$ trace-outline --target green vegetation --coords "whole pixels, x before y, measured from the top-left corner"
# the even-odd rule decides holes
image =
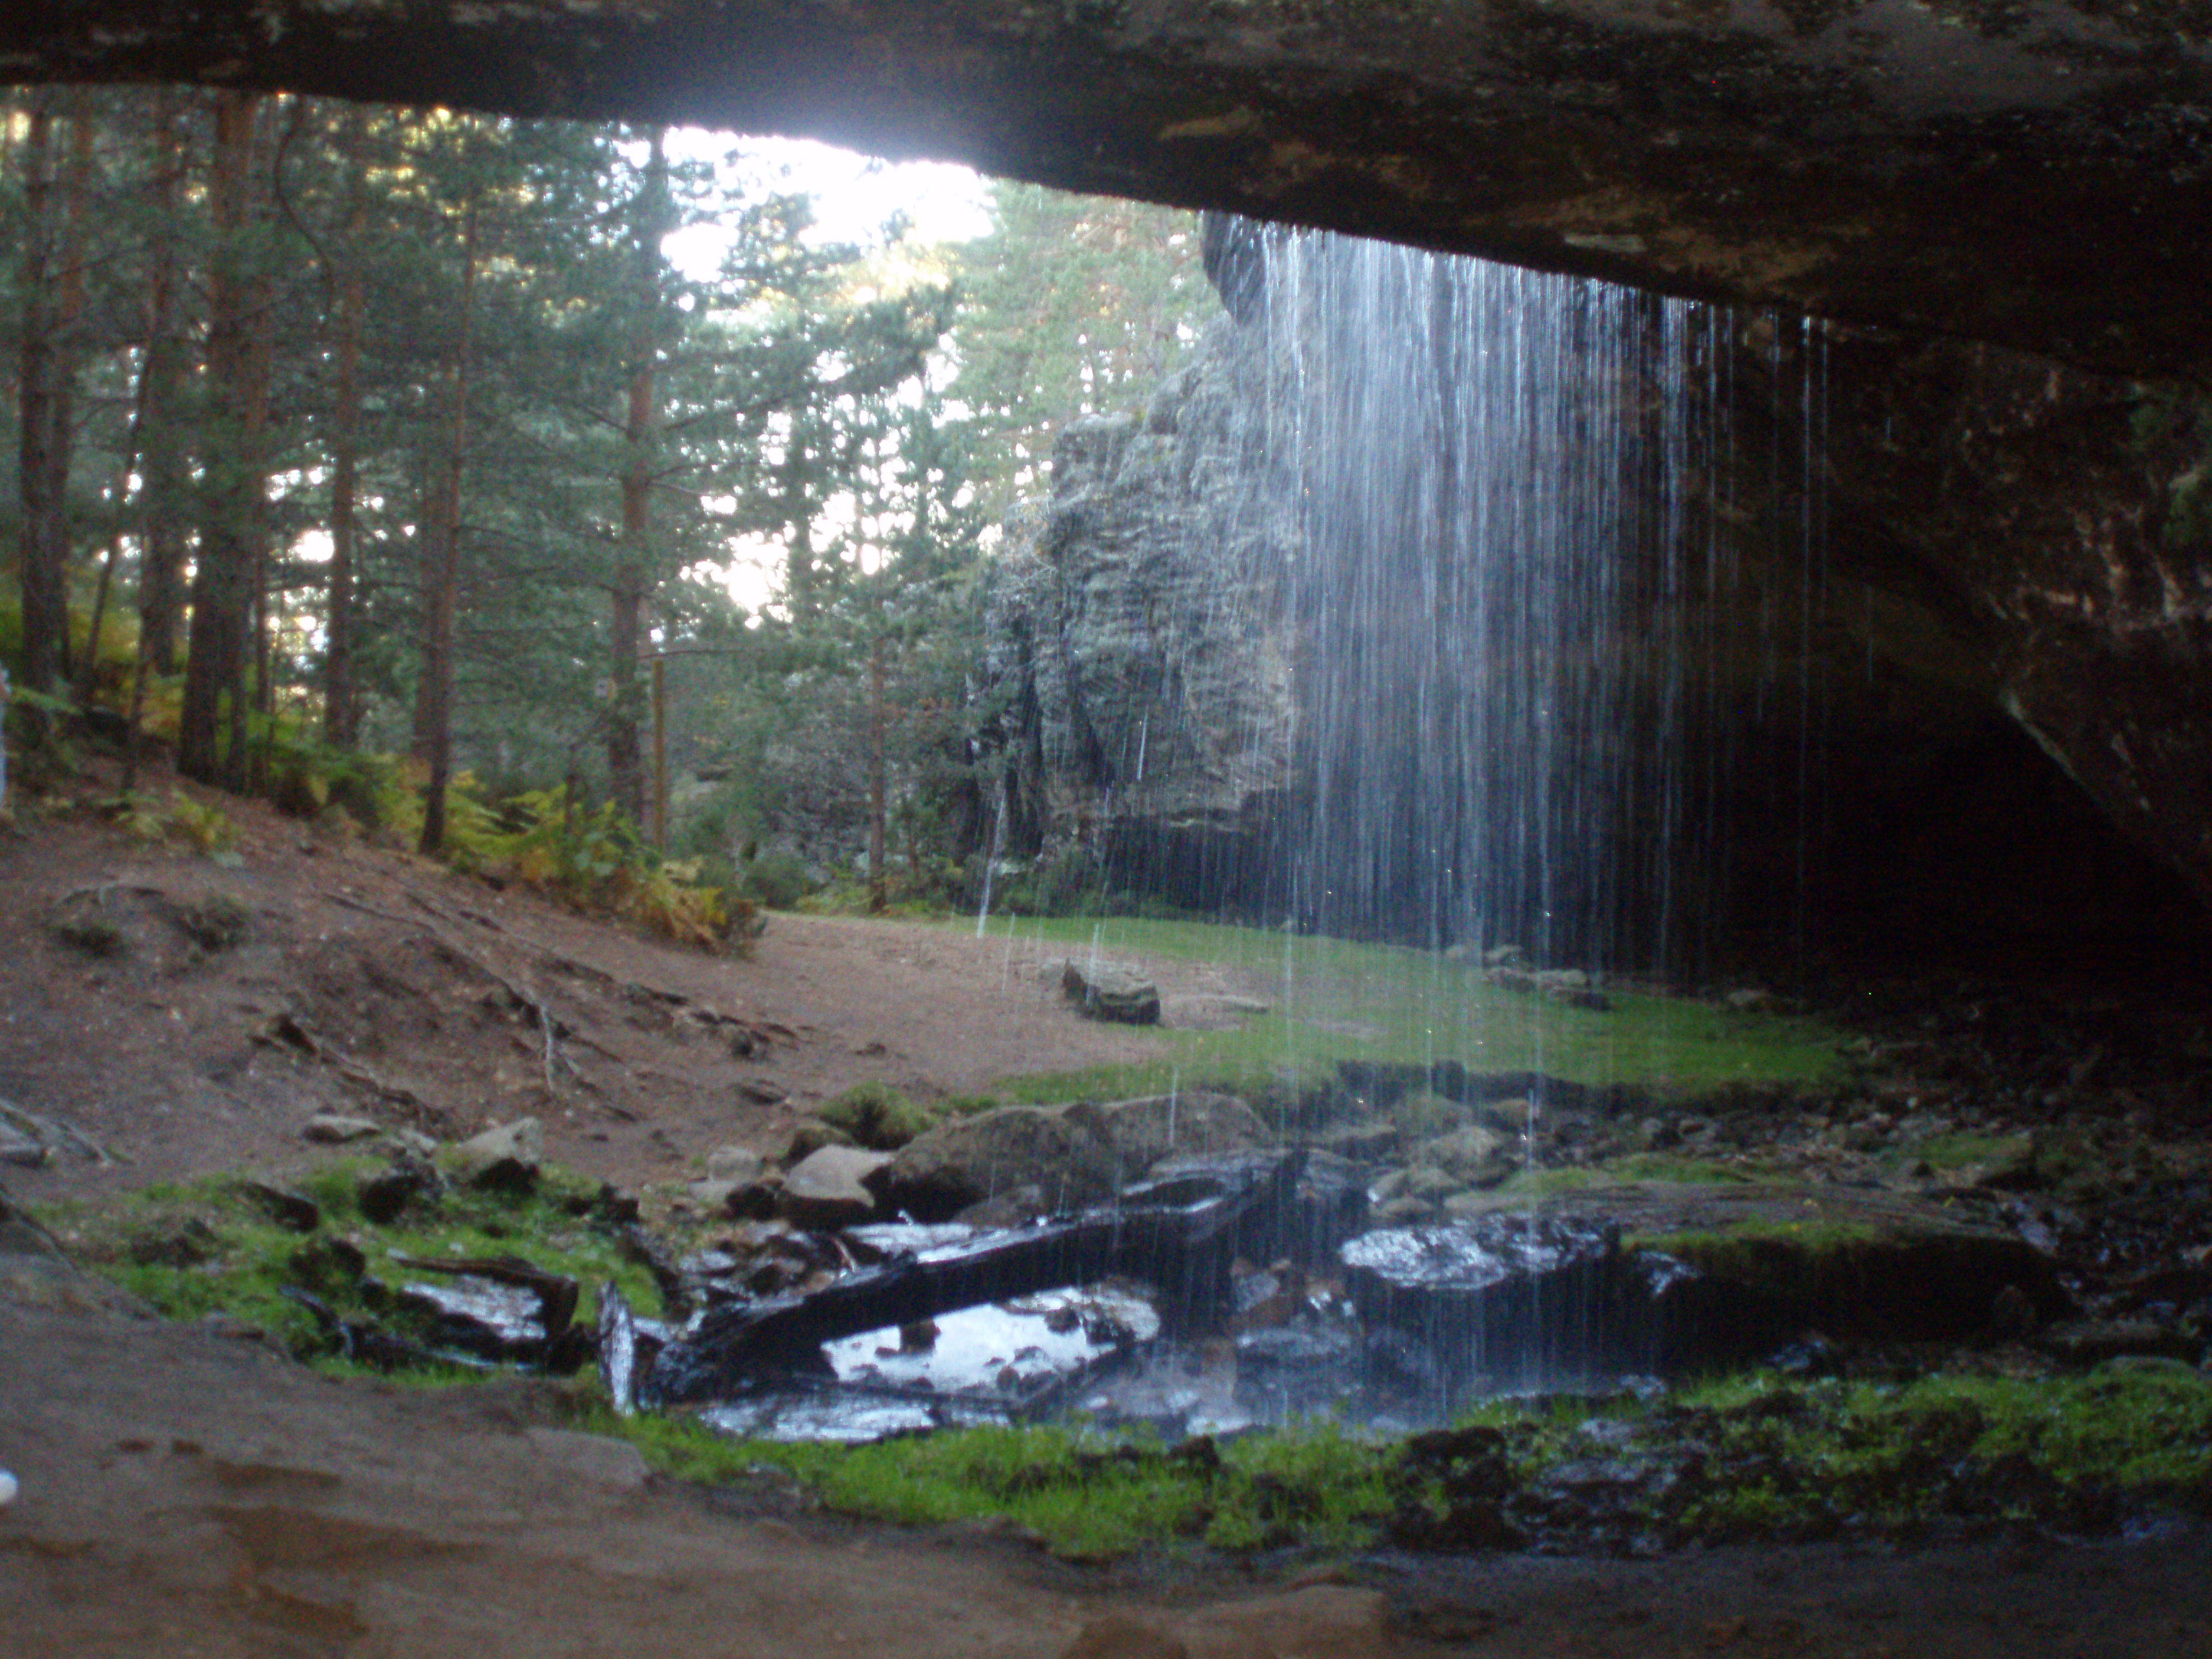
[[[361,1182],[379,1167],[366,1160],[340,1158],[303,1176],[295,1190],[316,1204],[320,1221],[312,1235],[285,1228],[244,1184],[225,1180],[149,1186],[114,1207],[58,1207],[44,1219],[83,1263],[143,1300],[164,1316],[188,1320],[217,1311],[248,1322],[303,1359],[333,1363],[340,1346],[311,1310],[284,1292],[289,1285],[316,1295],[338,1316],[411,1336],[416,1326],[378,1287],[424,1273],[404,1267],[398,1258],[523,1256],[540,1268],[575,1278],[580,1292],[575,1319],[587,1327],[595,1317],[598,1288],[611,1280],[639,1305],[657,1305],[657,1293],[647,1271],[625,1256],[596,1205],[596,1189],[572,1176],[549,1175],[526,1196],[453,1183],[438,1197],[410,1206],[390,1225],[376,1226],[360,1212]],[[349,1259],[344,1244],[360,1252],[360,1264]]]
[[[1762,1179],[1759,1170],[1742,1165],[1662,1153],[1644,1153],[1627,1156],[1600,1165],[1526,1170],[1510,1176],[1497,1188],[1500,1194],[1534,1197],[1642,1182],[1676,1185],[1756,1185]]]
[[[1627,1531],[1671,1544],[1856,1535],[1915,1536],[1930,1526],[2033,1522],[2094,1533],[2132,1509],[2212,1507],[2212,1380],[2178,1368],[2118,1369],[2044,1382],[1945,1376],[1902,1386],[1835,1382],[1798,1387],[1765,1373],[1726,1379],[1651,1405],[1609,1401],[1597,1418],[1586,1401],[1498,1401],[1468,1413],[1456,1430],[1401,1441],[1359,1439],[1326,1422],[1218,1443],[1110,1440],[1083,1428],[975,1428],[855,1447],[725,1439],[684,1419],[619,1418],[594,1407],[586,1426],[638,1443],[653,1466],[680,1479],[716,1485],[766,1468],[786,1472],[836,1512],[907,1525],[1001,1517],[1040,1536],[1056,1554],[1094,1560],[1149,1549],[1297,1547],[1324,1554],[1449,1538],[1595,1547]],[[1553,1484],[1553,1474],[1601,1455],[1619,1470],[1615,1505],[1595,1522],[1588,1499]]]
[[[1145,1551],[1295,1549],[1339,1554],[1374,1546],[1608,1547],[1632,1538],[1664,1544],[1844,1536],[1913,1537],[1930,1528],[2031,1523],[2094,1534],[2155,1507],[2212,1511],[2212,1378],[2169,1362],[2119,1361],[2086,1374],[2042,1379],[1952,1373],[1899,1384],[1863,1381],[1796,1383],[1768,1373],[1723,1377],[1654,1402],[1564,1399],[1491,1402],[1449,1430],[1397,1441],[1364,1438],[1327,1419],[1224,1442],[1110,1436],[1085,1425],[977,1428],[855,1446],[726,1439],[685,1417],[617,1418],[590,1383],[575,1395],[584,1426],[635,1442],[657,1469],[707,1485],[780,1470],[836,1512],[905,1525],[1004,1518],[1069,1559],[1101,1559]],[[409,1316],[376,1286],[414,1275],[398,1257],[517,1255],[579,1280],[588,1322],[599,1284],[611,1279],[641,1305],[654,1305],[650,1279],[619,1249],[614,1224],[594,1192],[556,1174],[526,1197],[454,1186],[379,1227],[358,1206],[369,1161],[341,1158],[303,1176],[292,1189],[319,1206],[313,1233],[286,1231],[266,1196],[230,1180],[149,1188],[118,1206],[55,1210],[44,1218],[80,1257],[172,1318],[222,1313],[254,1323],[299,1355],[343,1376],[363,1374],[287,1285],[306,1289],[342,1316],[409,1336]],[[429,1365],[408,1375],[410,1382],[454,1382],[476,1373]],[[1608,1470],[1595,1498],[1587,1473],[1595,1462]],[[1832,1243],[1849,1248],[1857,1234],[1832,1227]]]
[[[1621,1083],[1687,1094],[1748,1083],[1818,1085],[1836,1075],[1841,1033],[1813,1022],[1644,994],[1613,991],[1610,1012],[1591,1011],[1504,990],[1484,982],[1480,969],[1417,950],[1207,923],[1121,918],[1097,921],[1012,918],[998,926],[1009,947],[1114,958],[1132,953],[1216,963],[1261,987],[1271,1010],[1227,1030],[1164,1030],[1157,1036],[1158,1058],[1133,1065],[1020,1076],[1001,1085],[1010,1097],[1030,1101],[1165,1091],[1171,1085],[1224,1086],[1261,1096],[1325,1082],[1342,1059],[1417,1065],[1455,1059],[1474,1072],[1531,1071],[1589,1085]]]
[[[1398,1454],[1390,1443],[1352,1438],[1331,1424],[1243,1438],[1224,1445],[1202,1438],[1172,1447],[1152,1437],[1111,1441],[1075,1427],[981,1427],[855,1447],[726,1439],[682,1419],[617,1418],[601,1411],[588,1426],[635,1441],[656,1468],[708,1485],[767,1467],[797,1476],[827,1506],[839,1512],[909,1525],[1002,1517],[1041,1536],[1055,1553],[1072,1559],[1102,1559],[1154,1547],[1202,1544],[1229,1551],[1294,1546],[1328,1553],[1376,1543],[1391,1505],[1388,1480]]]

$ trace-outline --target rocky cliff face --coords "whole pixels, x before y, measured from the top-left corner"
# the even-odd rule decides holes
[[[1301,536],[1271,480],[1267,362],[1261,336],[1223,321],[1191,366],[1166,383],[1141,415],[1086,420],[1063,432],[1054,455],[1052,497],[1016,518],[991,580],[986,726],[1005,763],[1003,850],[1022,856],[1079,846],[1154,869],[1167,886],[1242,891],[1291,785],[1294,714],[1286,577]]]

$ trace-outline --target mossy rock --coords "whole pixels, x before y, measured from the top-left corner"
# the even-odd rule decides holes
[[[944,1115],[938,1109],[915,1103],[894,1088],[878,1082],[855,1086],[823,1105],[817,1114],[820,1121],[849,1137],[850,1143],[870,1151],[895,1152],[938,1125]]]

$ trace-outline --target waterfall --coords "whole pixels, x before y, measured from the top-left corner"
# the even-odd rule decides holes
[[[1267,331],[1272,386],[1267,444],[1302,532],[1288,584],[1300,648],[1297,768],[1307,787],[1287,834],[1289,908],[1305,928],[1474,950],[1518,946],[1533,958],[1600,966],[1662,954],[1679,919],[1686,823],[1698,787],[1683,775],[1681,736],[1701,658],[1693,593],[1711,591],[1722,556],[1713,498],[1727,477],[1724,377],[1730,372],[1725,314],[1611,286],[1327,234],[1267,232],[1258,324]]]

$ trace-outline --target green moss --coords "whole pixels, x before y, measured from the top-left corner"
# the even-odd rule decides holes
[[[940,1108],[921,1106],[884,1083],[870,1081],[847,1091],[821,1107],[816,1115],[823,1122],[842,1132],[858,1146],[875,1151],[896,1151],[935,1126],[945,1115]]]
[[[1623,1242],[1629,1247],[1676,1257],[1719,1279],[1762,1291],[1818,1299],[1828,1287],[1848,1281],[1863,1271],[1866,1256],[1887,1243],[1888,1237],[1879,1226],[1861,1222],[1810,1219],[1793,1221],[1748,1221],[1725,1228],[1630,1235]]]
[[[453,1187],[432,1205],[413,1207],[392,1227],[376,1227],[362,1218],[356,1196],[361,1179],[378,1167],[366,1159],[337,1159],[301,1176],[296,1187],[319,1206],[321,1223],[312,1238],[276,1226],[253,1200],[229,1180],[151,1186],[112,1207],[57,1209],[47,1222],[83,1263],[171,1318],[191,1319],[218,1312],[251,1322],[305,1360],[333,1362],[336,1347],[313,1311],[286,1293],[286,1286],[304,1290],[326,1302],[338,1316],[409,1335],[410,1322],[334,1265],[326,1241],[343,1239],[362,1253],[368,1277],[393,1284],[420,1274],[397,1258],[522,1256],[547,1271],[575,1278],[580,1291],[575,1319],[587,1325],[595,1319],[599,1288],[611,1280],[637,1306],[657,1308],[659,1297],[647,1271],[623,1256],[614,1235],[593,1219],[581,1180],[554,1172],[530,1195],[522,1197]],[[191,1248],[162,1248],[189,1228]]]
[[[1331,1424],[1243,1438],[1224,1447],[1205,1439],[1172,1447],[1152,1438],[1112,1443],[1073,1427],[981,1427],[853,1447],[725,1439],[684,1419],[618,1418],[601,1409],[588,1425],[635,1443],[653,1467],[682,1479],[717,1485],[767,1468],[799,1479],[826,1507],[848,1515],[904,1524],[933,1524],[1000,1517],[1040,1535],[1057,1555],[1097,1560],[1154,1547],[1201,1544],[1231,1552],[1294,1546],[1328,1553],[1371,1545],[1391,1503],[1387,1479],[1398,1457],[1395,1445],[1352,1439]]]

